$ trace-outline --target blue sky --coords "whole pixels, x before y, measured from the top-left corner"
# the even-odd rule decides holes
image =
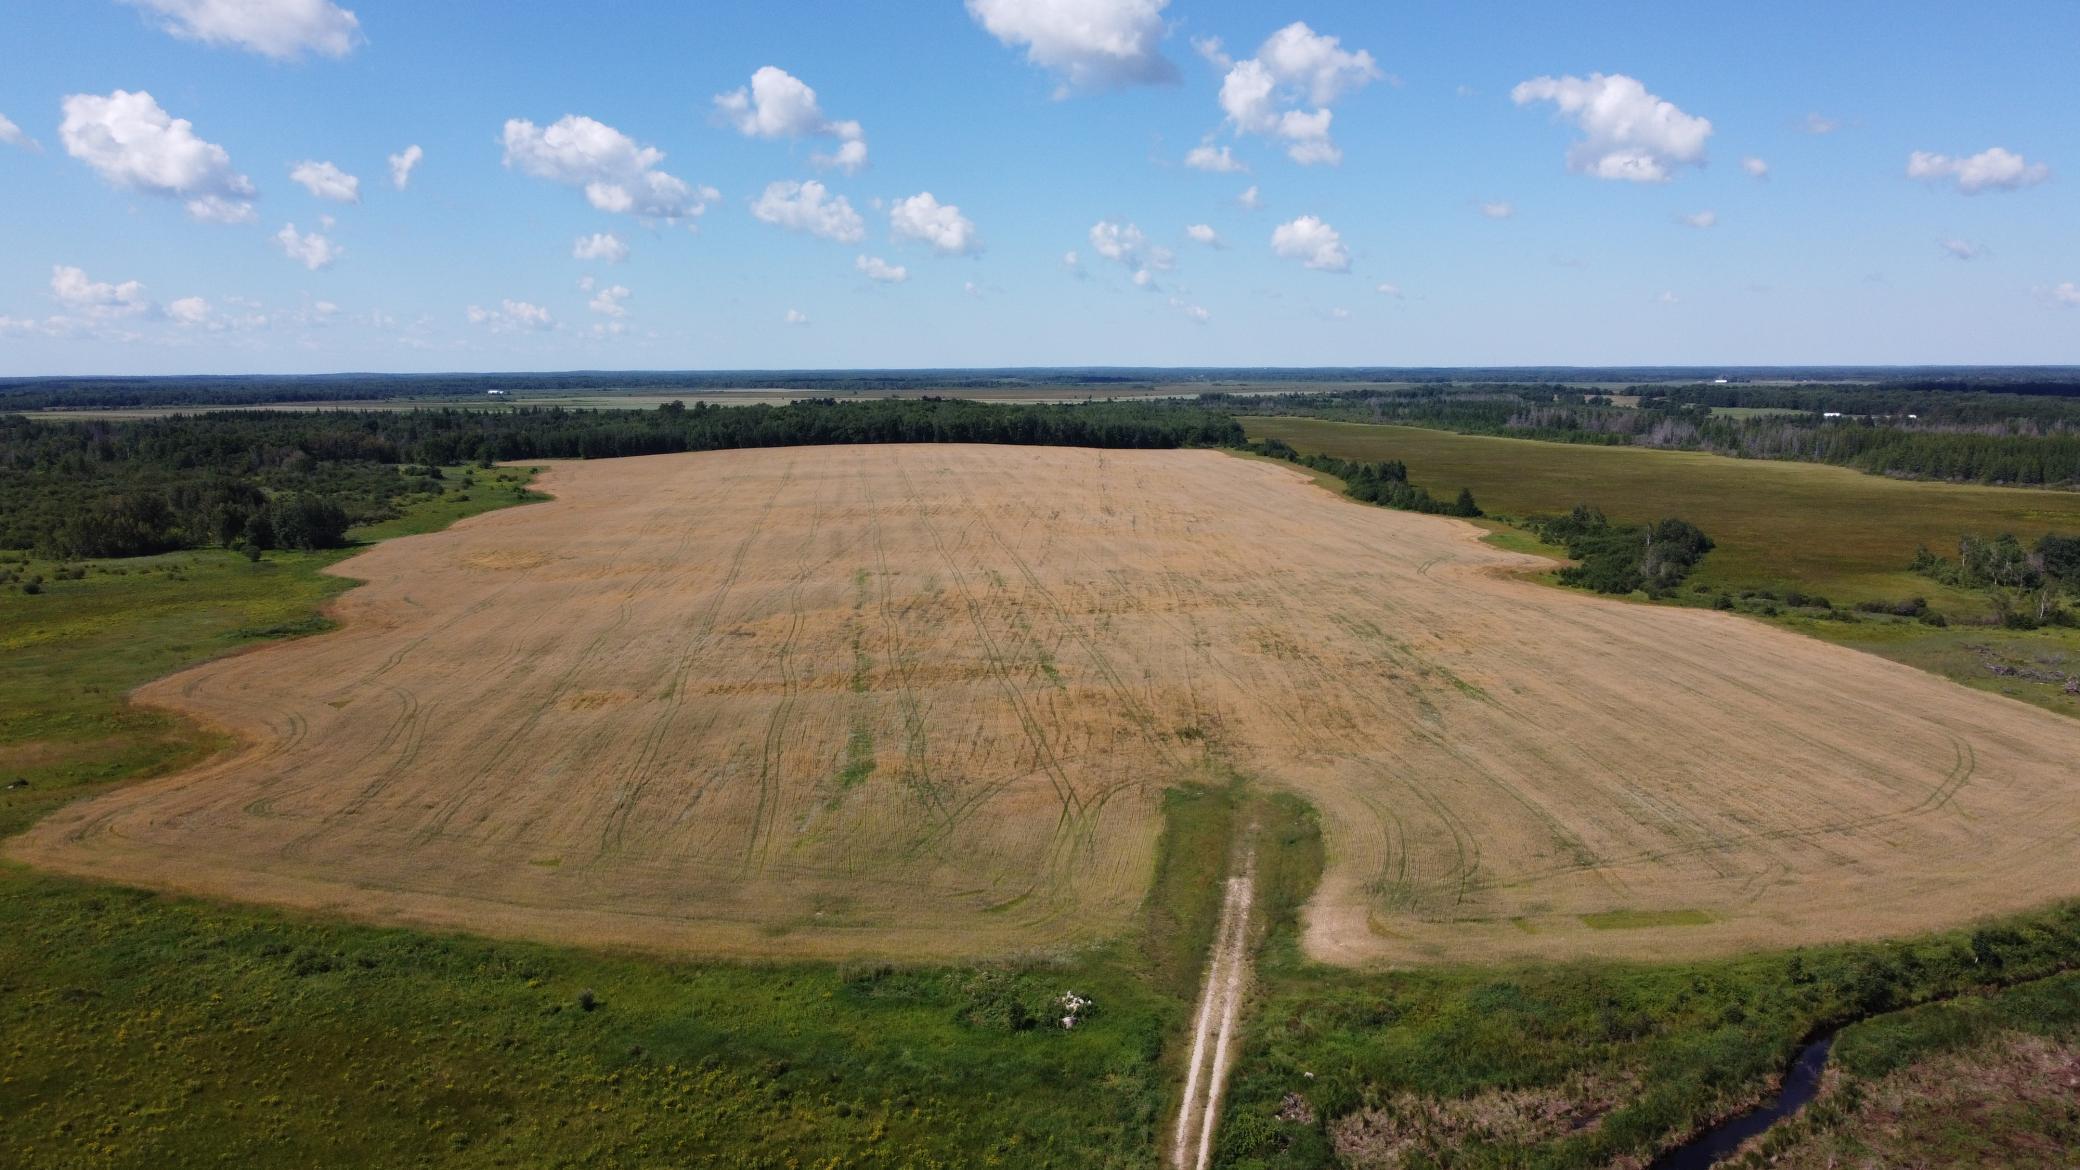
[[[2080,132],[2071,83],[2080,7],[2066,2],[1596,5],[1151,0],[918,0],[887,4],[332,0],[19,0],[0,9],[0,200],[0,374],[604,368],[739,368],[1109,364],[1164,365],[2080,362]],[[306,161],[359,181],[355,202],[322,198],[290,175]],[[602,233],[621,262],[574,257],[575,241]],[[424,155],[399,190],[387,159],[414,144]],[[1186,166],[1204,145],[1246,171]]]

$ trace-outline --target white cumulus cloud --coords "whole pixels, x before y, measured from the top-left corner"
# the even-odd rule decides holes
[[[387,156],[393,186],[401,191],[408,187],[413,172],[425,155],[420,146],[413,144],[401,152]]]
[[[307,52],[335,58],[347,56],[363,39],[356,14],[326,0],[125,0],[132,5],[158,16],[161,28],[175,36],[212,45],[230,45],[279,60],[297,60]]]
[[[1145,244],[1145,235],[1136,225],[1101,220],[1090,229],[1089,235],[1094,251],[1106,258],[1124,262],[1134,258]]]
[[[844,195],[831,196],[823,184],[813,181],[779,181],[771,183],[751,205],[752,216],[762,222],[848,244],[860,242],[865,236],[865,223]]]
[[[471,324],[484,327],[495,333],[506,333],[526,331],[547,331],[555,328],[552,316],[546,308],[522,301],[503,299],[499,309],[487,309],[471,304],[465,311],[466,318]]]
[[[1402,288],[1396,284],[1384,281],[1376,286],[1376,292],[1381,295],[1396,299],[1401,299],[1405,296]]]
[[[359,203],[359,178],[346,173],[329,161],[304,161],[291,168],[290,178],[316,197],[342,203]]]
[[[15,146],[34,151],[40,151],[40,144],[23,132],[18,125],[3,115],[0,115],[0,145]]]
[[[1027,48],[1027,60],[1064,78],[1058,97],[1074,90],[1102,89],[1132,84],[1171,82],[1178,77],[1174,66],[1157,49],[1166,31],[1162,14],[1169,0],[966,0],[967,12],[989,33],[1007,46]]]
[[[1337,231],[1318,217],[1309,215],[1300,217],[1276,227],[1270,240],[1275,254],[1283,258],[1301,260],[1307,268],[1330,272],[1347,272],[1350,266],[1350,256]]]
[[[807,325],[810,321],[809,317],[798,309],[790,308],[786,312],[783,318],[784,323],[791,326]]]
[[[1962,158],[1921,151],[1910,154],[1906,172],[1909,177],[1931,182],[1949,182],[1964,194],[1976,194],[1986,191],[2011,191],[2045,182],[2050,176],[2050,168],[2045,164],[2028,162],[2023,156],[1995,146],[1977,154]]]
[[[1156,291],[1155,273],[1174,268],[1175,256],[1170,250],[1150,243],[1145,234],[1136,224],[1111,221],[1099,221],[1088,231],[1089,239],[1094,252],[1129,269],[1133,283],[1138,287]]]
[[[855,264],[857,269],[871,280],[881,283],[901,283],[907,280],[908,272],[904,266],[891,264],[883,259],[862,254],[857,257]]]
[[[749,87],[714,96],[713,103],[720,114],[747,137],[772,138],[826,137],[838,140],[836,151],[812,155],[812,163],[837,169],[851,175],[867,163],[868,150],[860,122],[826,119],[813,88],[780,68],[765,65],[754,73]]]
[[[188,296],[169,302],[164,308],[164,317],[180,330],[201,330],[211,333],[265,331],[277,325],[320,327],[327,325],[338,310],[336,305],[321,300],[308,308],[270,314],[256,301],[236,296],[227,298],[228,309],[220,310],[203,296]]]
[[[1676,166],[1703,163],[1712,125],[1708,119],[1691,115],[1646,90],[1642,83],[1627,75],[1594,73],[1589,78],[1540,76],[1519,84],[1512,91],[1513,101],[1520,106],[1542,101],[1553,102],[1560,117],[1573,123],[1582,134],[1567,152],[1569,170],[1603,179],[1643,182],[1667,182]]]
[[[1186,166],[1193,169],[1214,173],[1234,173],[1245,172],[1248,168],[1233,156],[1231,147],[1225,145],[1217,147],[1207,144],[1202,144],[1188,152],[1184,160]]]
[[[1286,142],[1288,156],[1302,165],[1340,163],[1342,154],[1329,135],[1333,114],[1329,108],[1338,98],[1383,76],[1370,52],[1344,50],[1338,37],[1316,34],[1305,22],[1295,22],[1272,34],[1253,57],[1234,63],[1224,76],[1219,94],[1220,105],[1237,133],[1268,135]]]
[[[275,236],[276,243],[288,257],[303,264],[311,271],[323,269],[336,262],[344,250],[319,232],[299,233],[293,222],[284,226]]]
[[[626,260],[630,253],[628,246],[613,233],[593,233],[577,237],[574,242],[572,254],[574,259],[586,261],[602,261],[615,265]]]
[[[134,316],[151,312],[152,306],[140,282],[132,280],[114,284],[94,281],[79,267],[54,264],[50,284],[53,296],[70,312],[97,319]]]
[[[1189,238],[1198,243],[1217,248],[1222,246],[1222,242],[1218,232],[1209,224],[1194,224],[1186,226],[1186,233]]]
[[[1769,177],[1770,171],[1769,165],[1763,158],[1751,155],[1743,157],[1740,164],[1744,172],[1758,180],[1765,180]]]
[[[1678,221],[1693,228],[1706,229],[1715,226],[1718,220],[1717,212],[1707,209],[1695,213],[1678,216]]]
[[[1956,259],[1967,261],[1976,259],[1985,255],[1985,247],[1960,238],[1952,238],[1941,241],[1940,246],[1945,253]]]
[[[1258,186],[1252,185],[1244,190],[1237,198],[1237,204],[1246,210],[1254,211],[1260,209],[1264,206],[1264,202]]]
[[[2063,282],[2049,290],[2051,298],[2058,304],[2069,306],[2080,306],[2080,286],[2071,281]]]
[[[614,128],[585,116],[567,115],[545,129],[523,119],[507,120],[503,129],[504,163],[532,176],[583,189],[589,203],[598,210],[669,221],[698,218],[720,195],[711,187],[697,187],[656,168],[666,156],[657,148],[641,145]]]
[[[926,243],[942,254],[957,255],[977,255],[983,248],[975,224],[961,213],[957,205],[940,203],[931,192],[927,191],[892,203],[889,210],[892,235],[899,240],[914,240]]]
[[[624,303],[631,295],[631,290],[624,286],[616,285],[601,288],[587,304],[592,312],[614,318],[626,317],[628,311]]]
[[[225,222],[247,222],[255,216],[251,201],[257,193],[250,179],[233,168],[226,150],[197,136],[189,120],[172,118],[149,93],[117,90],[108,95],[74,94],[63,99],[60,137],[69,155],[87,164],[115,187],[184,200],[188,212],[197,219]]]
[[[1503,199],[1495,201],[1482,201],[1476,204],[1480,214],[1487,218],[1497,220],[1510,219],[1514,214],[1514,204]]]

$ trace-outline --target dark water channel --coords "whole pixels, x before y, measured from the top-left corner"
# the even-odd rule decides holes
[[[1680,1146],[1665,1153],[1652,1162],[1648,1170],[1706,1170],[1733,1154],[1743,1144],[1802,1109],[1816,1097],[1836,1033],[1831,1030],[1801,1049],[1777,1092],[1749,1111],[1729,1118]]]

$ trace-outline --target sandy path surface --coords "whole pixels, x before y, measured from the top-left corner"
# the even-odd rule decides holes
[[[1172,1155],[1175,1170],[1204,1170],[1211,1165],[1213,1141],[1232,1060],[1243,1001],[1248,986],[1251,948],[1250,917],[1254,880],[1253,855],[1245,861],[1242,873],[1227,880],[1221,915],[1199,1003]]]
[[[1344,964],[1599,953],[1663,958],[1911,931],[2080,893],[2080,725],[1894,664],[1713,612],[1632,606],[1513,581],[1497,571],[1521,564],[1458,522],[1353,505],[1281,467],[1212,453],[915,445],[767,450],[556,464],[546,482],[559,499],[379,546],[340,567],[370,582],[338,603],[341,631],[204,665],[145,687],[138,697],[231,728],[250,746],[204,767],[67,807],[9,845],[11,855],[66,872],[397,921],[686,954],[954,957],[1073,945],[1128,928],[1151,872],[1160,788],[1217,760],[1308,797],[1323,813],[1329,868],[1305,919],[1310,952]]]

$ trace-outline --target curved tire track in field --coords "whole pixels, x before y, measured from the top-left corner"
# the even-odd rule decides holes
[[[1353,505],[1284,469],[1206,452],[1113,452],[948,445],[706,453],[556,466],[556,502],[373,548],[344,567],[369,583],[342,600],[340,631],[214,662],[145,688],[139,697],[220,725],[247,745],[189,771],[88,799],[5,844],[8,856],[83,876],[466,930],[711,957],[982,957],[1095,943],[1128,927],[1145,892],[1161,778],[1184,767],[1268,776],[1321,809],[1328,866],[1302,921],[1310,956],[1354,965],[1525,958],[1692,956],[1929,929],[2080,892],[2080,728],[2057,716],[1725,614],[1611,604],[1502,577],[1519,563],[1458,522]],[[828,772],[864,709],[891,775],[830,800]],[[1603,930],[1593,915],[1695,908],[1703,923]]]

